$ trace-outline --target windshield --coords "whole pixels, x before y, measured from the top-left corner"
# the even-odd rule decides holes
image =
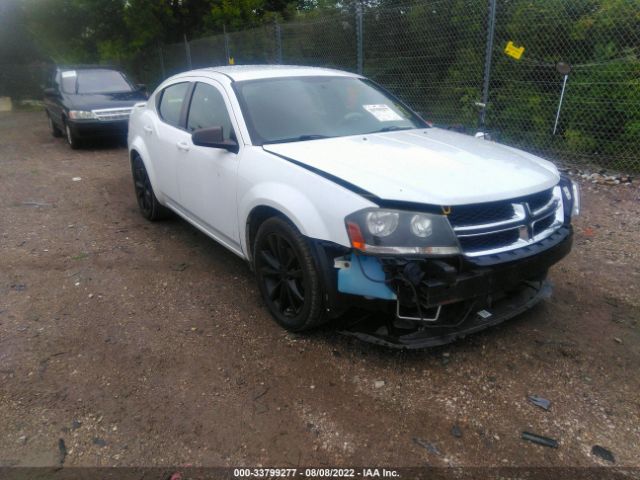
[[[122,73],[114,70],[102,69],[93,69],[89,70],[66,71],[61,73],[62,88],[65,93],[89,94],[130,92],[134,90],[131,85]]]
[[[425,128],[426,124],[397,100],[371,82],[359,78],[319,76],[315,77],[296,77],[265,79],[240,82],[234,84],[238,98],[254,144],[278,143],[418,128]]]

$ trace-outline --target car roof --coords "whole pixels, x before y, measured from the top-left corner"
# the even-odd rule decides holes
[[[111,65],[90,65],[84,64],[86,65],[56,65],[57,70],[61,71],[74,70],[96,70],[100,69],[121,71],[118,67]]]
[[[257,79],[300,76],[339,76],[360,78],[361,76],[356,74],[334,69],[314,67],[287,65],[239,65],[235,66],[223,66],[206,68],[195,71],[191,73],[209,72],[222,74],[235,81],[253,80]]]

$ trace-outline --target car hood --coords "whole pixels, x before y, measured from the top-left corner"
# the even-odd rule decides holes
[[[540,191],[553,186],[559,181],[559,173],[553,164],[525,152],[489,141],[437,128],[343,137],[281,144],[266,144],[262,147],[267,151],[295,161],[300,164],[325,173],[356,186],[382,199],[440,205],[459,205],[500,200],[518,197]]]
[[[141,92],[135,91],[133,92],[105,93],[103,94],[67,94],[66,99],[71,108],[79,110],[86,110],[112,108],[120,108],[131,107],[136,103],[146,100],[145,95]]]

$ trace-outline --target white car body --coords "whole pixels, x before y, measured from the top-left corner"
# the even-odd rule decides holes
[[[352,246],[345,224],[345,217],[363,209],[379,207],[380,200],[412,204],[426,204],[452,207],[517,198],[556,187],[554,195],[558,198],[560,175],[552,163],[522,151],[490,141],[438,128],[427,128],[254,146],[233,86],[234,82],[267,78],[305,76],[341,76],[364,78],[354,74],[329,69],[276,66],[249,66],[208,68],[179,74],[164,81],[145,103],[138,104],[131,113],[128,138],[130,153],[141,156],[158,201],[242,258],[252,261],[252,248],[248,240],[248,219],[255,208],[269,207],[279,212],[293,223],[302,235],[315,241],[325,241],[347,248]],[[207,83],[222,93],[237,138],[238,152],[194,145],[191,132],[166,124],[158,114],[156,100],[158,94],[171,85],[185,81]],[[556,222],[563,223],[562,198],[558,199]],[[521,247],[534,239],[526,239],[512,248]]]
[[[238,103],[231,86],[232,82],[259,78],[320,75],[360,76],[330,69],[270,66],[266,67],[226,67],[199,70],[176,75],[163,82],[145,104],[138,105],[132,114],[129,127],[129,149],[139,152],[144,160],[159,200],[184,218],[241,257],[249,258],[249,249],[246,244],[246,220],[253,208],[263,205],[282,211],[305,236],[350,246],[343,220],[349,214],[375,204],[333,182],[271,154],[280,154],[349,182],[383,199],[446,205],[457,205],[513,198],[542,190],[558,183],[560,174],[552,163],[519,150],[459,133],[436,128],[316,140],[287,144],[253,146]],[[166,124],[157,116],[155,94],[168,86],[185,80],[209,83],[224,92],[240,142],[240,152],[236,154],[193,145],[189,133]],[[155,156],[151,153],[148,140],[150,136],[162,138],[162,145]],[[223,214],[210,207],[214,204],[226,206]],[[208,188],[202,182],[203,177],[212,182]]]

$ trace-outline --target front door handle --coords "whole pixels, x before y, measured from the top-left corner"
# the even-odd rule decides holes
[[[147,125],[146,124],[143,128],[146,133],[151,134],[153,131],[152,127],[151,127]]]
[[[184,141],[181,141],[176,144],[176,145],[179,150],[183,151],[188,152],[190,149],[189,145]]]

